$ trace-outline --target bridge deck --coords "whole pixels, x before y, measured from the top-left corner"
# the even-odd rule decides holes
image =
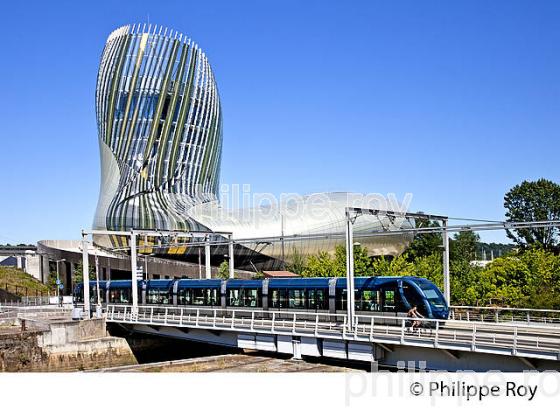
[[[107,322],[163,326],[182,328],[194,328],[245,333],[273,334],[277,335],[284,334],[325,339],[358,341],[388,345],[401,345],[416,346],[439,349],[468,351],[553,360],[560,360],[560,327],[554,326],[519,323],[494,323],[453,320],[444,321],[428,319],[419,320],[421,327],[412,330],[410,318],[369,315],[357,315],[355,324],[350,331],[345,315],[340,315],[321,313],[251,310],[229,310],[206,308],[149,306],[139,306],[137,313],[131,311],[131,307],[126,305],[107,305]]]

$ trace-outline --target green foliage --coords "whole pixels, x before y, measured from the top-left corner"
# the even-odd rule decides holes
[[[80,262],[76,264],[73,275],[72,276],[72,280],[74,284],[83,282],[83,264],[84,263]],[[96,280],[95,266],[91,264],[89,264],[89,274],[88,276],[90,280]],[[56,271],[55,273],[55,280],[56,278]]]
[[[290,263],[285,266],[287,270],[297,274],[302,275],[305,270],[306,266],[306,259],[304,255],[300,252],[298,250],[294,245],[292,251],[290,258]]]
[[[560,308],[560,257],[541,249],[535,249],[516,255],[498,258],[486,267],[481,276],[481,284],[485,292],[483,296],[485,302],[518,307],[545,308]]]
[[[480,239],[479,235],[474,232],[470,231],[463,231],[454,235],[453,241],[450,241],[450,259],[458,261],[470,261],[475,260],[475,255],[477,244]]]
[[[450,263],[452,299],[452,304],[459,305],[485,306],[490,305],[555,309],[560,309],[560,257],[541,249],[530,250],[519,254],[512,254],[496,259],[485,267],[476,266],[471,263],[469,256],[473,244],[472,235],[457,238],[458,243]],[[411,260],[410,256],[406,254],[393,258],[380,257],[369,259],[365,248],[355,247],[355,276],[400,276],[409,275],[427,278],[443,289],[442,255],[437,252]],[[334,255],[324,252],[309,257],[303,273],[304,277],[336,277],[345,276],[346,270],[345,249],[341,246],[336,248]]]
[[[334,256],[326,252],[321,252],[317,255],[313,255],[309,257],[301,274],[305,277],[341,277],[346,275],[346,248],[340,245],[335,248]],[[359,245],[354,245],[354,268],[355,276],[371,276],[371,261],[367,254],[367,249]]]
[[[313,255],[308,257],[307,263],[302,273],[302,277],[330,277],[341,276],[339,270],[336,265],[336,261],[329,253],[322,251],[317,255]]]
[[[369,276],[371,267],[371,261],[368,255],[367,248],[363,247],[360,245],[354,245],[354,272],[355,276]],[[337,268],[337,276],[345,276],[346,272],[346,249],[343,245],[338,245],[335,250],[335,260]]]
[[[11,293],[16,293],[16,286],[18,295],[25,295],[26,291],[31,295],[37,292],[42,293],[47,293],[49,289],[49,286],[43,284],[32,276],[20,269],[13,267],[8,267],[0,266],[0,287],[6,289],[6,286]]]
[[[435,283],[441,290],[443,287],[443,271],[442,256],[436,253],[434,254],[418,258],[414,262],[413,266],[413,270],[409,275],[416,276],[425,278]]]
[[[229,264],[227,260],[225,260],[219,265],[218,269],[218,273],[217,277],[221,279],[228,279],[229,277]]]
[[[254,278],[255,279],[264,279],[265,277],[264,273],[260,271],[259,271],[255,273]]]
[[[506,217],[508,221],[525,221],[556,220],[560,219],[560,185],[548,180],[542,178],[536,181],[524,181],[520,184],[513,187],[504,197],[504,206],[506,209]],[[523,229],[507,230],[508,237],[524,248],[542,248],[550,251],[554,251],[558,252],[560,229],[556,227],[552,228],[527,228]]]
[[[415,236],[414,240],[409,247],[406,254],[408,259],[412,261],[419,258],[442,252],[442,238],[440,233],[423,233]],[[440,225],[435,221],[430,221],[422,219],[417,219],[415,223],[416,228],[439,227]]]
[[[374,259],[372,263],[371,276],[387,276],[410,275],[414,272],[414,266],[412,262],[409,262],[406,256],[398,256],[398,257],[390,259],[383,257],[378,258]]]

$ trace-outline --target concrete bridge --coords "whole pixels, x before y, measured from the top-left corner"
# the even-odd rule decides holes
[[[520,320],[506,311],[487,312],[486,319],[476,316],[477,308],[470,308],[468,319],[463,306],[453,310],[450,320],[421,319],[413,330],[409,318],[377,315],[356,315],[350,327],[346,315],[321,313],[207,308],[140,305],[135,312],[130,305],[108,305],[106,309],[107,322],[117,324],[135,332],[202,342],[213,344],[288,354],[296,358],[307,356],[374,362],[388,366],[396,366],[406,362],[409,367],[445,370],[494,370],[511,371],[560,369],[560,326],[553,320],[542,322],[537,320],[537,315],[533,312],[533,321]],[[556,311],[556,320],[560,317]]]

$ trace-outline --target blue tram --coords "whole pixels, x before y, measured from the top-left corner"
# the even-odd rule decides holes
[[[200,280],[192,279],[165,279],[138,281],[139,303],[145,305],[163,305],[201,307],[215,307],[223,309],[256,309],[268,311],[291,311],[333,313],[346,313],[347,290],[345,278],[298,278],[294,279],[231,280],[209,279]],[[450,310],[440,290],[429,280],[417,277],[403,276],[399,277],[355,277],[355,312],[360,315],[377,314],[391,316],[406,313],[414,304],[425,318],[447,319]],[[132,304],[131,281],[123,280],[99,281],[101,303],[116,304]],[[74,299],[76,303],[83,303],[83,284],[79,283],[74,290]],[[90,281],[91,302],[95,304],[97,296],[96,281]]]

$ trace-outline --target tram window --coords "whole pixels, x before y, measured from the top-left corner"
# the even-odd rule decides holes
[[[286,289],[274,289],[273,291],[272,289],[271,300],[271,307],[279,309],[280,308],[285,308],[287,304],[286,301],[287,297],[287,293]]]
[[[92,288],[90,300],[91,303],[97,303],[97,287],[94,285]],[[100,289],[100,294],[99,292],[100,299],[100,303],[105,303],[105,291],[104,289]]]
[[[347,298],[347,294],[346,289],[337,289],[336,292],[336,309],[339,310],[346,310],[347,304],[346,305]]]
[[[316,290],[316,308],[319,309],[323,310],[328,309],[328,302],[327,291],[320,289],[322,290]]]
[[[326,305],[325,292],[323,289],[312,289],[307,291],[307,298],[308,306],[307,304],[308,309],[314,309],[318,310],[327,309]]]
[[[256,289],[245,289],[245,302],[246,302],[245,306],[250,307],[256,307],[259,305],[258,290]]]
[[[131,299],[130,295],[131,291],[130,289],[112,289],[114,290],[110,290],[109,299],[110,299],[110,303],[130,303]]]
[[[368,311],[378,311],[379,307],[377,299],[377,292],[370,290],[364,290],[359,293],[360,298],[356,301],[357,310]]]
[[[218,304],[217,289],[207,289],[206,296],[206,305],[212,306],[216,306]]]
[[[150,304],[168,304],[170,299],[170,296],[168,291],[167,290],[157,289],[148,289],[147,294],[147,303]]]
[[[289,290],[289,308],[300,309],[304,309],[305,307],[305,291],[300,289],[295,289],[293,290]]]
[[[384,293],[384,311],[395,311],[395,291],[391,290],[385,290]]]
[[[193,289],[192,304],[195,305],[205,305],[205,289]]]
[[[189,289],[179,289],[178,293],[177,294],[177,298],[178,304],[183,305],[191,305],[192,303],[192,297],[191,290]]]
[[[337,289],[336,294],[336,309],[339,310],[346,310],[347,308],[347,294],[346,289]],[[355,289],[355,295],[354,302],[355,308],[356,310],[360,310],[360,298],[359,291]]]
[[[258,289],[230,289],[228,292],[228,305],[238,307],[259,307],[259,294]]]
[[[403,285],[403,290],[404,296],[411,306],[412,306],[416,305],[418,308],[421,314],[426,314],[425,309],[425,307],[422,299],[418,291],[409,285]]]
[[[238,289],[232,289],[228,291],[228,305],[231,306],[240,306],[241,301],[239,296],[240,290]]]

